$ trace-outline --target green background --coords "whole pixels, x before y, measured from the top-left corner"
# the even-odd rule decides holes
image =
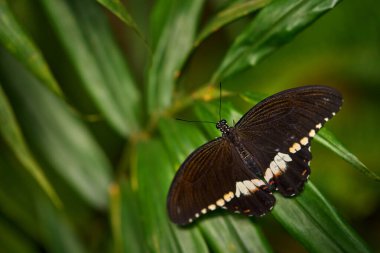
[[[380,252],[380,189],[374,173],[379,174],[380,78],[380,2],[373,0],[345,0],[336,5],[336,1],[177,1],[171,0],[149,1],[128,1],[123,4],[116,0],[66,0],[10,1],[0,0],[0,252],[281,252]],[[301,196],[288,200],[277,195],[278,204],[272,213],[261,219],[251,219],[219,212],[206,216],[188,228],[179,228],[168,221],[166,210],[166,194],[176,169],[192,150],[218,134],[213,125],[189,124],[173,120],[179,118],[218,121],[219,80],[223,87],[223,114],[230,122],[235,121],[260,98],[288,88],[311,84],[323,84],[337,88],[345,97],[341,112],[327,125],[329,132],[321,133],[321,140],[313,142],[312,181]],[[255,57],[258,62],[248,62]]]

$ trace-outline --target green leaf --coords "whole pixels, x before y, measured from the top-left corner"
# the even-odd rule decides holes
[[[128,252],[132,252],[136,253],[141,252],[147,252],[147,251],[144,239],[145,236],[141,225],[142,221],[142,218],[139,211],[140,209],[137,202],[136,193],[132,189],[130,182],[123,179],[119,184],[114,183],[110,188],[110,209],[111,221],[115,251],[119,253]]]
[[[121,53],[114,40],[107,22],[99,7],[91,0],[72,1],[50,0],[39,0],[45,9],[48,19],[67,53],[70,58],[71,63],[76,70],[88,94],[111,125],[116,130],[122,135],[126,136],[137,130],[138,126],[138,120],[140,96],[127,65],[123,58]]]
[[[46,177],[43,171],[38,164],[34,158],[27,145],[23,137],[11,107],[7,98],[0,83],[0,134],[19,161],[23,166],[35,179],[46,194],[47,194],[57,207],[61,207],[61,202],[55,191]]]
[[[6,49],[32,72],[33,72],[35,76],[41,80],[42,84],[46,85],[50,90],[58,95],[62,96],[62,92],[51,73],[50,70],[41,53],[29,37],[22,29],[17,22],[6,1],[7,0],[0,0],[0,42],[5,49]]]
[[[0,148],[3,150],[0,153],[0,204],[1,216],[10,221],[18,228],[18,231],[22,231],[26,235],[35,241],[39,240],[41,235],[35,231],[38,225],[36,218],[35,206],[32,201],[34,192],[41,189],[35,180],[31,177],[29,173],[25,171],[20,163],[15,160],[13,156],[9,155],[11,153],[3,147],[2,143],[0,143]]]
[[[238,73],[243,70],[249,67],[254,66],[262,59],[274,51],[281,46],[292,40],[298,33],[309,25],[327,11],[333,8],[340,0],[276,0],[263,9],[255,19],[251,23],[236,39],[228,51],[222,62],[217,70],[214,74],[212,79],[212,83]]]
[[[321,129],[321,130],[315,138],[316,140],[334,152],[345,160],[352,165],[359,171],[365,175],[377,181],[380,181],[380,177],[375,173],[367,168],[356,156],[346,149],[328,129],[324,128],[325,129]]]
[[[120,0],[96,0],[124,22],[126,25],[133,29],[138,36],[144,41],[146,41],[141,32],[138,26],[128,11],[125,7]]]
[[[86,127],[78,119],[73,116],[72,112],[64,102],[52,94],[11,57],[0,51],[0,77],[4,78],[2,85],[14,109],[16,115],[22,115],[18,120],[25,136],[32,150],[37,151],[43,161],[46,162],[80,194],[86,200],[93,205],[97,207],[105,207],[107,202],[107,189],[110,182],[110,177],[111,167],[104,154]]]
[[[212,20],[207,23],[199,34],[194,44],[197,46],[206,38],[228,24],[240,18],[248,15],[254,12],[267,5],[272,0],[250,0],[246,1],[240,1],[233,3],[215,15]]]
[[[138,143],[136,152],[137,156],[136,168],[133,171],[137,173],[132,176],[136,178],[136,183],[135,189],[138,199],[140,214],[143,219],[143,224],[145,233],[146,244],[151,252],[208,252],[207,247],[198,229],[191,229],[178,227],[170,222],[166,211],[166,196],[173,173],[173,170],[166,152],[162,143],[158,140],[151,140]]]
[[[274,216],[288,231],[292,235],[304,245],[306,249],[310,252],[371,252],[368,247],[349,225],[346,224],[333,208],[310,181],[306,185],[304,191],[301,195],[294,198],[285,198],[278,194],[276,195],[277,203],[272,212]]]
[[[3,217],[0,217],[0,243],[2,252],[16,252],[31,253],[35,253],[40,252],[30,239],[27,238],[14,227],[9,225],[6,221],[3,220]]]
[[[159,112],[170,105],[172,98],[173,91],[176,79],[180,75],[179,70],[187,58],[192,48],[193,43],[203,1],[197,0],[174,1],[168,6],[161,3],[166,3],[166,0],[162,0],[157,3],[155,11],[160,14],[164,12],[165,16],[156,14],[155,18],[159,17],[161,19],[154,19],[159,23],[162,30],[153,55],[152,63],[149,70],[147,93],[148,110],[150,113]]]
[[[44,240],[44,244],[47,248],[47,252],[60,253],[69,252],[82,253],[86,252],[84,246],[80,240],[80,238],[74,231],[67,216],[64,213],[57,210],[52,206],[43,198],[37,195],[36,200],[37,208],[39,216],[39,227]]]
[[[249,219],[242,220],[241,217],[217,216],[213,217],[209,216],[200,219],[195,223],[194,228],[199,227],[204,237],[214,252],[272,252],[266,241],[261,235],[258,227],[251,223]],[[159,124],[159,129],[162,136],[172,164],[172,172],[176,168],[178,168],[188,155],[202,144],[204,144],[207,140],[201,132],[196,126],[184,122],[162,119]],[[173,178],[172,174],[169,178]]]

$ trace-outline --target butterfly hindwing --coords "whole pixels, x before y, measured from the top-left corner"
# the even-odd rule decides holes
[[[248,149],[255,159],[262,172],[267,175],[267,178],[274,181],[279,191],[285,196],[292,196],[298,194],[302,189],[310,173],[309,163],[311,159],[311,153],[309,149],[311,140],[323,125],[338,112],[342,104],[342,98],[339,92],[332,88],[321,86],[308,86],[304,87],[287,90],[274,95],[260,102],[244,115],[235,126],[237,133],[241,136],[241,140],[244,146]]]
[[[271,193],[262,189],[259,185],[264,183],[255,177],[253,173],[245,167],[233,145],[223,138],[218,138],[198,148],[190,155],[182,165],[176,175],[169,192],[167,204],[170,218],[175,223],[183,225],[190,223],[201,215],[218,208],[224,208],[233,211],[238,211],[244,214],[259,216],[268,212],[273,207],[275,200]]]

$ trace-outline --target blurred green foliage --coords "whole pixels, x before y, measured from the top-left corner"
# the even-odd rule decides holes
[[[380,137],[378,133],[380,100],[380,5],[377,1],[291,0],[180,1],[168,0],[149,1],[89,0],[22,0],[12,1],[0,0],[0,252],[312,252],[359,252],[380,251],[380,190],[376,175],[380,174],[378,163]],[[235,121],[260,98],[287,88],[309,84],[323,84],[335,87],[343,93],[345,100],[342,111],[328,125],[329,131],[322,132],[313,144],[312,177],[303,194],[292,200],[277,196],[278,202],[272,213],[261,219],[251,219],[221,212],[208,215],[186,228],[181,228],[169,222],[166,212],[166,195],[175,171],[190,152],[219,133],[212,127],[187,124],[172,120],[176,117],[216,120],[219,94],[217,83],[223,82],[223,114],[230,122]]]

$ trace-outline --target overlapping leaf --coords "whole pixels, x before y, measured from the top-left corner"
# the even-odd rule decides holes
[[[43,171],[38,164],[34,158],[27,145],[23,137],[9,102],[0,84],[0,135],[3,140],[7,143],[12,151],[19,161],[28,172],[33,176],[40,186],[57,206],[61,206],[61,202],[55,191],[46,177]]]
[[[110,179],[111,167],[105,156],[92,136],[83,124],[78,119],[74,117],[66,104],[59,100],[35,79],[10,56],[3,53],[0,56],[0,71],[1,75],[4,79],[3,86],[11,101],[16,115],[23,115],[23,117],[18,119],[28,141],[33,149],[41,154],[42,159],[48,163],[51,167],[75,189],[79,192],[84,199],[95,206],[100,207],[105,207],[107,202],[107,190]],[[28,86],[24,85],[28,82]]]
[[[212,83],[221,80],[237,73],[249,67],[256,65],[260,60],[291,40],[303,29],[309,25],[324,13],[334,7],[340,1],[336,0],[278,0],[273,2],[263,9],[259,14],[236,39],[228,51],[219,67],[212,78]]]
[[[21,61],[35,76],[41,80],[43,85],[45,85],[53,92],[62,96],[62,92],[51,73],[48,66],[39,50],[28,36],[22,29],[17,22],[6,1],[7,0],[0,0],[0,42],[4,48],[5,48],[13,55]]]
[[[246,1],[238,1],[233,3],[215,15],[212,20],[210,20],[208,24],[206,24],[198,36],[195,42],[195,46],[199,45],[203,40],[226,25],[232,22],[257,10],[270,3],[270,0],[250,0]]]
[[[157,39],[157,43],[153,42],[154,47],[152,63],[150,67],[148,75],[147,94],[148,110],[150,113],[159,112],[170,105],[172,98],[175,80],[180,75],[179,70],[189,54],[192,47],[203,1],[198,0],[173,1],[167,6],[168,0],[161,0],[156,4],[155,11],[153,18],[156,24],[152,33],[157,34],[156,30],[160,31],[160,35]]]
[[[39,0],[45,8],[46,13],[49,17],[49,21],[57,33],[58,38],[62,43],[70,59],[72,64],[81,80],[83,85],[87,92],[109,123],[122,135],[126,136],[137,130],[138,126],[138,115],[139,113],[138,104],[140,100],[140,96],[133,79],[119,49],[113,39],[103,13],[100,11],[99,7],[92,0],[74,1],[46,0]]]

